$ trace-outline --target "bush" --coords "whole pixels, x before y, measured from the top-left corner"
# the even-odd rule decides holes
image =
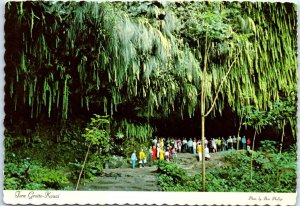
[[[30,183],[32,183],[37,184],[40,188],[38,189],[59,189],[63,187],[63,185],[65,185],[69,183],[68,179],[66,177],[62,172],[46,168],[44,168],[38,165],[33,165],[29,170],[29,175]],[[27,188],[27,184],[25,189],[30,189],[28,188]]]
[[[157,165],[158,169],[157,170],[159,173],[158,179],[158,183],[164,192],[165,191],[198,191],[199,189],[199,183],[200,177],[198,176],[188,176],[187,172],[183,169],[177,166],[176,163],[164,161],[159,161]]]
[[[27,189],[31,190],[52,189],[60,189],[64,187],[64,186],[70,182],[68,180],[63,173],[58,171],[55,169],[46,168],[36,161],[32,161],[28,158],[24,159],[18,159],[20,160],[15,159],[15,161],[11,162],[5,164],[4,173],[4,187],[6,190]]]
[[[4,180],[4,189],[9,190],[15,190],[20,189],[20,183],[18,178],[14,177],[6,177]]]
[[[225,164],[220,168],[208,169],[206,175],[206,189],[210,192],[296,192],[296,156],[295,147],[290,151],[278,154],[274,148],[275,143],[269,141],[263,143],[259,151],[230,151],[224,152],[221,161]],[[184,169],[180,168],[174,163],[164,161],[160,161],[158,165],[158,182],[163,191],[202,191],[202,179],[201,175],[189,176]],[[252,180],[251,177],[251,171],[250,169],[251,155],[253,159]]]
[[[229,192],[295,192],[296,188],[296,157],[294,151],[285,152],[281,154],[277,153],[275,148],[276,142],[264,141],[258,152],[248,152],[244,151],[238,152],[232,151],[226,152],[221,160],[224,164],[223,168],[212,170],[209,171],[207,175],[207,187],[208,191]],[[253,158],[253,166],[252,179],[251,181],[250,169],[251,153]]]

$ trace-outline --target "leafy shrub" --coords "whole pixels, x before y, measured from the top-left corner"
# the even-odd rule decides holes
[[[85,178],[92,180],[94,176],[97,172],[102,171],[103,167],[104,159],[109,156],[110,144],[110,118],[108,115],[102,116],[95,114],[94,113],[94,117],[91,118],[91,120],[85,129],[82,135],[85,141],[88,146],[84,156],[80,157],[85,159],[82,164],[77,161],[73,166],[77,167],[79,169],[78,166],[80,167],[80,170],[75,170],[75,174],[71,175],[74,177],[78,171],[78,182],[76,186],[76,190],[77,190],[79,183],[82,182],[81,179],[82,173],[84,177],[84,181],[86,180]],[[97,155],[91,155],[87,158],[91,150],[96,151]]]
[[[102,116],[95,114],[94,113],[94,117],[92,117],[90,122],[86,128],[85,127],[85,131],[82,135],[83,138],[84,136],[85,141],[90,143],[93,145],[98,145],[102,147],[103,152],[108,152],[109,148],[110,138],[110,123],[109,116]]]
[[[91,154],[87,165],[87,171],[88,169],[90,174],[91,173],[93,175],[99,175],[101,174],[103,170],[103,166],[105,161],[107,158],[108,157],[103,156],[98,153],[93,153],[95,154]]]
[[[275,141],[265,140],[264,141],[260,141],[260,145],[262,146],[259,147],[259,151],[265,152],[268,153],[275,153],[279,150],[276,149],[276,143]]]
[[[15,190],[20,189],[20,183],[18,178],[14,177],[6,177],[4,180],[4,188],[6,189]]]
[[[68,179],[66,177],[63,173],[59,171],[41,167],[42,166],[37,165],[33,165],[29,170],[29,177],[30,181],[39,186],[42,187],[43,184],[44,188],[39,188],[42,189],[58,189],[62,188],[62,185],[65,185],[69,183]],[[28,189],[30,188],[25,188]]]
[[[4,179],[4,188],[8,190],[9,189],[14,189],[12,190],[21,189],[37,190],[44,189],[61,189],[65,185],[69,183],[68,179],[67,179],[63,173],[58,171],[54,169],[50,169],[43,166],[39,162],[32,161],[28,158],[24,159],[15,159],[15,161],[11,162],[5,164],[4,173],[5,178]]]
[[[293,155],[293,152],[285,152],[281,154],[276,153],[275,144],[274,142],[266,141],[268,142],[263,142],[261,150],[256,152],[253,151],[253,175],[251,181],[250,174],[250,169],[251,153],[244,151],[237,152],[235,151],[225,152],[223,157],[221,160],[225,165],[221,168],[208,171],[207,178],[207,187],[208,191],[229,192],[295,192],[296,186],[296,156]]]
[[[101,155],[97,152],[90,155],[87,162],[85,166],[84,173],[84,179],[80,181],[85,182],[86,182],[94,180],[95,176],[100,175],[101,175],[103,171],[103,167],[104,163],[107,158],[107,157]],[[75,165],[75,170],[72,170],[73,175],[74,179],[72,179],[77,181],[80,170],[82,167],[82,163],[77,162],[77,164],[73,164],[74,167]]]
[[[206,175],[206,190],[212,192],[296,192],[296,157],[295,148],[291,151],[280,154],[276,153],[274,147],[275,143],[270,141],[262,144],[261,151],[254,152],[242,151],[225,151],[220,161],[224,163],[221,168],[208,169]],[[160,161],[158,165],[158,182],[163,191],[201,191],[202,183],[201,175],[189,176],[184,169],[180,168],[174,163],[164,161]],[[253,167],[252,178],[251,180],[250,163],[252,154],[253,160]]]
[[[199,189],[199,176],[188,176],[187,172],[183,169],[177,166],[177,164],[172,162],[163,161],[159,161],[157,166],[159,174],[158,179],[158,183],[164,192],[165,191],[198,191]]]

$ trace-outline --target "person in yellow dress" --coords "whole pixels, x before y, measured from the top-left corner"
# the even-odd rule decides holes
[[[202,148],[203,150],[201,143],[199,145],[198,143],[197,150],[199,158],[199,161],[202,161]]]
[[[142,168],[143,167],[145,166],[145,162],[146,156],[143,149],[142,148],[139,154],[139,158],[142,164]]]
[[[164,151],[161,147],[159,154],[159,158],[160,160],[164,160]]]

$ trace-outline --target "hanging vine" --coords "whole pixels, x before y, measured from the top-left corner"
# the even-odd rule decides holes
[[[261,2],[254,3],[246,2],[199,2],[155,4],[151,2],[80,2],[7,2],[6,7],[6,89],[9,101],[13,103],[12,112],[23,106],[30,108],[30,118],[37,118],[45,111],[49,117],[58,114],[66,120],[71,112],[74,103],[88,110],[94,106],[101,108],[102,113],[113,115],[119,108],[129,102],[138,100],[140,111],[148,119],[158,114],[167,116],[173,111],[179,111],[182,118],[191,117],[199,113],[204,49],[203,43],[205,32],[209,32],[209,47],[206,100],[207,106],[213,103],[223,77],[234,60],[235,63],[221,89],[211,115],[221,113],[226,104],[239,114],[243,106],[252,105],[260,109],[266,109],[271,106],[271,102],[286,96],[296,88],[297,77],[296,32],[296,7],[292,4],[271,3]],[[143,113],[144,107],[149,108]],[[14,27],[9,26],[14,22]]]

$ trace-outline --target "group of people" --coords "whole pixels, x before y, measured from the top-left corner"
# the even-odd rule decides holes
[[[140,166],[143,167],[145,166],[146,162],[146,155],[143,149],[141,149],[141,151],[139,153]],[[137,159],[136,152],[137,151],[134,151],[131,156],[131,161],[133,170],[135,168]]]
[[[155,137],[152,141],[152,145],[146,155],[145,151],[142,148],[139,153],[139,159],[140,167],[144,167],[148,160],[150,167],[155,160],[161,160],[172,161],[176,162],[177,154],[178,152],[187,153],[191,153],[198,156],[198,160],[202,161],[203,148],[201,140],[196,138],[189,138],[189,142],[185,136],[181,141],[181,137],[176,140],[175,138],[159,138]],[[234,149],[238,150],[241,149],[246,150],[250,149],[251,141],[248,137],[247,141],[245,136],[241,137],[229,136],[226,140],[224,137],[212,138],[208,140],[205,137],[204,144],[204,156],[205,160],[210,160],[210,153],[212,153]],[[135,168],[138,159],[135,151],[131,155],[132,168]]]
[[[224,137],[214,138],[210,139],[208,142],[209,147],[212,153],[213,152],[217,152],[224,151],[232,149],[238,150],[242,149],[245,150],[247,149],[248,151],[251,147],[251,142],[250,138],[245,139],[247,138],[245,136],[241,137],[229,136],[226,140]]]
[[[150,146],[147,156],[142,148],[139,153],[139,159],[140,167],[144,167],[147,162],[148,162],[148,165],[151,166],[153,165],[154,161],[158,160],[175,161],[176,161],[177,152],[175,148],[170,146],[166,147],[164,144],[164,141],[162,141],[155,145]],[[131,156],[132,168],[134,169],[136,165],[137,159],[136,151],[134,151]]]

